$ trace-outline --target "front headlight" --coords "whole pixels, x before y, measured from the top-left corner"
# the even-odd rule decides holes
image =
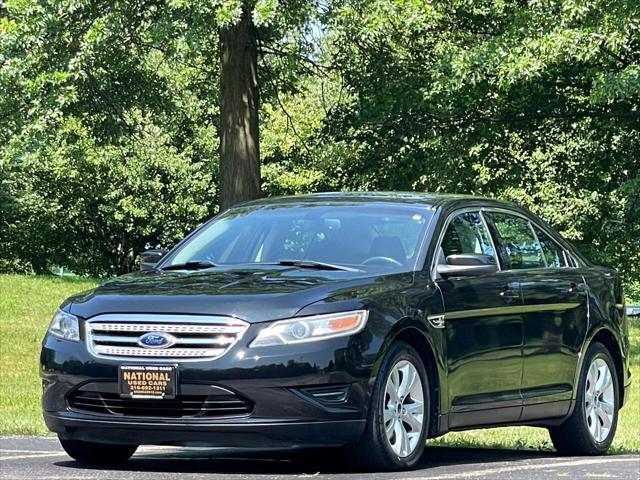
[[[322,340],[356,334],[365,327],[369,312],[363,309],[358,311],[303,317],[275,322],[260,332],[250,345],[250,347],[260,347],[301,343]]]
[[[48,332],[56,337],[72,341],[80,341],[78,318],[71,314],[58,310],[57,310],[51,322]]]

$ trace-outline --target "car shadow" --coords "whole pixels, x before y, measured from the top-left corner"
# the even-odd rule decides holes
[[[161,452],[148,451],[137,454],[128,462],[107,467],[99,465],[88,465],[73,461],[54,462],[56,466],[77,469],[100,469],[107,468],[112,471],[121,471],[179,473],[206,473],[279,475],[283,474],[310,475],[364,472],[355,468],[341,450],[333,449],[320,449],[296,452],[278,453],[230,453],[207,449],[192,449],[187,448]],[[416,471],[451,465],[481,464],[557,457],[555,453],[549,452],[464,448],[427,447],[416,469]],[[396,478],[397,474],[389,473],[390,478]],[[376,477],[382,478],[386,475],[379,473]]]

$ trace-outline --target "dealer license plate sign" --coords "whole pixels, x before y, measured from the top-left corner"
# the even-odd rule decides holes
[[[121,365],[119,368],[118,379],[120,395],[125,398],[138,399],[170,399],[175,398],[176,392],[177,375],[176,366],[158,365]]]

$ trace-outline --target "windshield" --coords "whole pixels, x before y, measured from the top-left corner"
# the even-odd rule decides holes
[[[188,240],[163,264],[162,268],[193,262],[210,262],[216,265],[268,263],[276,263],[286,260],[298,260],[308,262],[317,262],[354,267],[362,270],[407,271],[412,269],[427,225],[433,212],[425,206],[373,204],[350,204],[318,205],[293,204],[241,207],[231,210],[217,219],[207,224]]]

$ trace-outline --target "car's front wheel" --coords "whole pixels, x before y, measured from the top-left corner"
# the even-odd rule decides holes
[[[76,440],[67,440],[59,437],[60,443],[67,454],[79,462],[93,464],[115,464],[127,461],[135,452],[138,446],[136,445],[129,445],[109,444],[88,442]]]
[[[423,362],[414,348],[405,342],[395,342],[390,348],[382,362],[373,390],[366,428],[362,441],[356,445],[350,446],[349,450],[362,467],[369,469],[393,470],[411,469],[419,461],[424,449],[428,426],[430,406],[429,399],[428,378]]]
[[[599,343],[594,343],[588,348],[580,376],[575,408],[572,414],[562,425],[549,429],[552,442],[559,453],[570,455],[593,455],[604,454],[612,443],[616,430],[618,418],[619,394],[618,379],[613,361],[607,348]]]

